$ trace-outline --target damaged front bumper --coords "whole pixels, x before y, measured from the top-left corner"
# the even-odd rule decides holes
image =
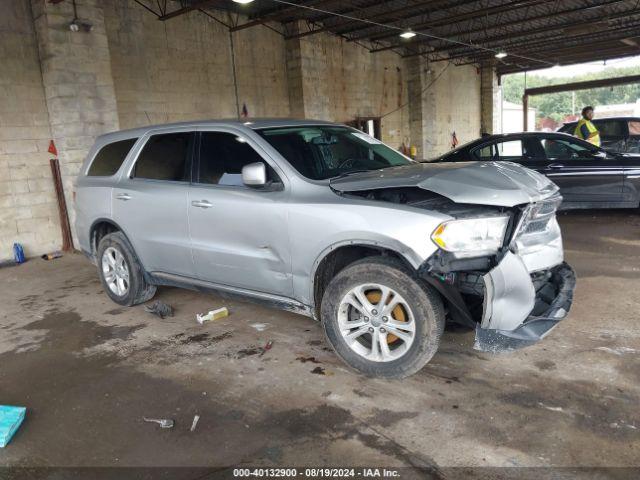
[[[496,352],[510,350],[530,345],[544,338],[568,313],[572,303],[576,280],[574,270],[564,262],[561,232],[555,213],[562,199],[558,194],[512,210],[512,230],[508,228],[503,246],[493,255],[470,257],[459,257],[453,252],[442,249],[433,254],[418,270],[418,274],[438,291],[446,303],[449,320],[474,328],[476,332],[475,348],[484,351]],[[455,212],[456,216],[463,218],[465,213]],[[478,212],[466,214],[473,218]]]
[[[497,266],[484,275],[484,295],[482,320],[476,327],[476,338],[474,348],[483,351],[496,352],[512,350],[530,345],[544,338],[568,313],[572,303],[576,280],[574,271],[568,264],[562,263],[548,270],[531,275],[521,258],[512,252],[508,252]]]

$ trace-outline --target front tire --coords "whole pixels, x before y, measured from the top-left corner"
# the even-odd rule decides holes
[[[370,257],[351,264],[341,271],[331,280],[324,293],[321,306],[321,319],[328,340],[338,355],[347,365],[368,376],[375,377],[402,378],[416,373],[431,359],[437,350],[444,329],[445,319],[443,304],[437,292],[422,282],[398,261],[388,257]]]
[[[145,280],[142,267],[126,237],[120,232],[115,232],[104,236],[98,244],[97,255],[98,273],[103,287],[108,296],[116,303],[125,306],[131,306],[146,302],[155,295],[156,287],[148,284]]]

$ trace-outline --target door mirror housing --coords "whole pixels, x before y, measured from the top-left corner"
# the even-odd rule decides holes
[[[262,162],[256,162],[249,164],[245,165],[242,169],[242,180],[245,185],[251,187],[259,187],[267,185],[267,173],[265,164]]]
[[[593,157],[599,159],[603,159],[603,160],[608,158],[608,156],[606,152],[602,150],[595,150],[591,152]]]

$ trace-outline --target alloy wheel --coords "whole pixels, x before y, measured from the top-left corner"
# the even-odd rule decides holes
[[[416,325],[414,316],[408,303],[401,295],[394,290],[381,284],[374,283],[359,285],[348,291],[341,301],[338,310],[338,327],[343,338],[352,351],[371,361],[380,362],[387,362],[395,360],[405,355],[414,342]]]
[[[103,276],[110,290],[118,296],[124,296],[128,293],[130,285],[129,274],[129,268],[122,253],[114,247],[108,247],[103,253],[101,261]]]

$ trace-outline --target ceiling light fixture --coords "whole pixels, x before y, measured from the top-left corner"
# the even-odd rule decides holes
[[[243,4],[248,4],[253,2],[255,0],[233,0],[234,3]]]
[[[80,31],[88,33],[92,31],[93,26],[90,22],[86,21],[82,21],[78,18],[76,2],[75,0],[72,1],[74,17],[72,21],[68,25],[69,30],[73,32],[78,32]]]
[[[501,59],[507,57],[508,54],[507,53],[503,51],[500,51],[495,54],[495,56],[496,58]]]
[[[410,29],[408,29],[404,31],[399,35],[401,38],[408,39],[412,38],[416,36],[416,33]]]
[[[295,3],[291,0],[271,0],[272,2],[303,10],[310,11],[348,20],[354,22],[366,24],[371,26],[375,26],[404,33],[404,30],[400,27],[358,17],[351,15],[336,12],[301,3]],[[495,54],[495,50],[491,48],[476,44],[432,34],[422,30],[419,34],[424,37],[445,42],[452,45],[463,46],[476,50]],[[553,66],[553,62],[534,57],[530,57],[520,54],[512,54],[513,57],[531,61],[541,64],[545,64],[549,66]]]

